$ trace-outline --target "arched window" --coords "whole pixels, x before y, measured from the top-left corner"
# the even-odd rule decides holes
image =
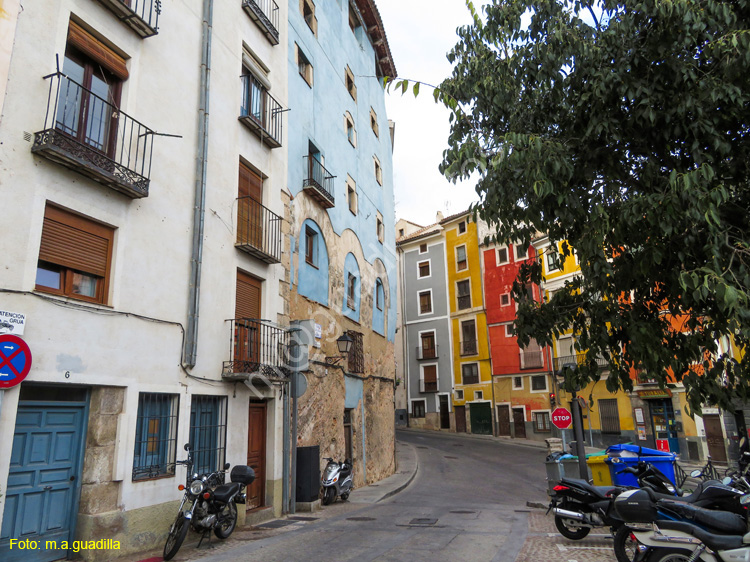
[[[348,253],[345,259],[344,276],[345,285],[344,286],[345,292],[343,300],[342,313],[347,317],[355,321],[359,322],[360,312],[361,288],[361,278],[359,266],[355,257],[352,253]]]
[[[382,335],[385,335],[385,311],[386,307],[385,298],[385,292],[383,283],[381,279],[377,278],[375,282],[373,301],[373,317],[372,330]]]
[[[328,306],[329,281],[329,261],[326,244],[320,228],[314,221],[307,219],[302,225],[299,236],[298,283],[298,293],[312,300]]]

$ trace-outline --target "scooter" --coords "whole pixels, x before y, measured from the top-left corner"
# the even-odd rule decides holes
[[[334,502],[339,495],[343,501],[347,500],[351,491],[353,490],[352,471],[352,463],[347,459],[342,462],[337,462],[330,458],[323,458],[328,461],[321,479],[323,489],[322,502],[323,505],[328,505]]]

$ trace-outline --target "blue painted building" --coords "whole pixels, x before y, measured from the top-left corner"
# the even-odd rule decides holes
[[[290,319],[299,320],[311,319],[317,324],[308,377],[309,389],[300,401],[300,445],[320,445],[322,455],[354,458],[355,484],[378,479],[393,471],[393,416],[394,342],[397,306],[394,197],[392,175],[393,127],[386,117],[382,77],[397,75],[383,25],[374,0],[290,0],[288,28],[288,189],[290,193]],[[351,352],[335,366],[325,364],[325,357],[337,356],[336,339],[346,332],[354,340]]]

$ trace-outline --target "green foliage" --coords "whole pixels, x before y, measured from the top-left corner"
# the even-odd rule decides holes
[[[570,385],[599,380],[595,357],[610,357],[609,389],[632,389],[631,373],[641,370],[667,387],[669,371],[684,383],[691,408],[697,412],[706,402],[730,408],[733,396],[745,402],[750,394],[750,356],[737,360],[720,351],[717,341],[732,339],[744,350],[750,336],[750,216],[750,0],[650,0],[591,3],[548,0],[496,0],[478,10],[468,1],[474,24],[458,29],[459,41],[448,56],[455,69],[434,95],[453,111],[449,141],[441,169],[448,179],[457,180],[479,173],[477,214],[495,228],[500,239],[529,241],[544,232],[552,242],[566,240],[579,256],[582,275],[570,281],[546,303],[530,303],[521,289],[514,292],[519,304],[516,328],[520,341],[547,343],[565,330],[574,329],[580,351],[587,353],[587,362],[567,377]],[[517,286],[542,280],[540,263],[523,268]],[[702,376],[694,373],[695,364],[704,366]]]

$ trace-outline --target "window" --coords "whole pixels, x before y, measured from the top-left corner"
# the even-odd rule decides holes
[[[354,120],[350,112],[346,111],[344,115],[344,120],[347,137],[351,145],[356,148],[357,144],[357,137]]]
[[[412,418],[425,418],[425,410],[426,404],[425,400],[416,400],[412,402]]]
[[[375,112],[371,107],[370,112],[370,118],[371,128],[376,137],[379,137],[379,130],[377,114]]]
[[[478,347],[477,342],[475,322],[474,320],[461,321],[461,355],[476,355]]]
[[[222,396],[208,396],[194,395],[192,398],[190,420],[190,431],[189,438],[194,463],[193,470],[199,474],[210,473],[221,469],[225,462],[227,419],[227,398]]]
[[[471,302],[470,281],[471,280],[468,279],[460,281],[456,284],[457,290],[457,304],[459,310],[471,308]]]
[[[114,229],[48,204],[45,210],[36,279],[36,290],[103,304],[107,303],[114,234]]]
[[[419,301],[420,315],[432,313],[432,296],[431,291],[424,291],[419,293]]]
[[[419,253],[422,254],[427,252],[427,245],[428,244],[424,243],[419,246]]]
[[[311,88],[313,85],[313,67],[309,60],[303,52],[299,47],[300,46],[295,45],[297,58],[298,71],[300,75]]]
[[[505,324],[505,336],[508,337],[513,337],[515,336],[512,323],[508,324]]]
[[[524,386],[523,383],[523,377],[519,376],[514,376],[513,379],[513,389],[516,390],[522,390]]]
[[[310,0],[300,0],[300,11],[306,23],[312,32],[317,36],[317,19],[315,16],[315,4]]]
[[[464,393],[463,389],[456,389],[458,390],[454,390],[454,396],[455,400],[463,400],[464,398]]]
[[[497,248],[497,265],[501,265],[509,263],[508,251],[508,247]]]
[[[523,260],[528,258],[528,247],[522,244],[515,244],[515,260]]]
[[[547,391],[547,379],[545,375],[536,375],[531,377],[531,391]]]
[[[178,395],[170,394],[140,393],[139,398],[136,425],[134,460],[132,475],[133,481],[148,479],[163,476],[174,475],[174,464],[176,452],[176,441],[178,410]]]
[[[534,427],[535,432],[551,432],[550,417],[549,412],[532,412]]]
[[[601,432],[609,434],[620,434],[621,432],[617,399],[600,399],[598,403],[600,415],[601,427]]]
[[[364,362],[363,337],[362,333],[349,330],[345,333],[352,338],[353,342],[348,357],[348,370],[352,373],[365,373]]]
[[[317,268],[317,254],[316,250],[317,246],[317,234],[310,226],[306,227],[305,246],[305,262]]]
[[[465,221],[461,221],[458,225],[458,230],[459,234],[462,234],[466,232],[466,223]]]
[[[553,247],[550,247],[546,253],[545,251],[545,256],[548,273],[549,272],[559,271],[559,267],[556,262],[558,258],[558,254]]]
[[[403,237],[405,234],[405,233],[404,229],[399,229],[399,237]]]
[[[382,282],[379,278],[376,281],[375,294],[376,308],[381,311],[383,310],[384,302],[384,290]]]
[[[456,248],[456,258],[457,270],[459,271],[467,269],[467,265],[466,246],[460,246]]]
[[[474,394],[474,400],[476,401],[480,400],[483,400],[483,391],[475,391]]]
[[[356,184],[352,178],[348,176],[347,183],[347,200],[349,209],[352,214],[357,215],[357,201]]]
[[[418,278],[423,278],[430,277],[430,260],[424,261],[418,263]]]
[[[356,101],[357,97],[357,89],[355,84],[354,75],[348,65],[345,69],[345,83],[347,91],[349,92],[353,100]]]
[[[377,156],[373,156],[374,164],[374,171],[376,180],[378,184],[382,186],[383,182],[382,173],[382,168],[379,160]]]
[[[353,310],[357,309],[356,308],[355,303],[356,287],[357,281],[357,277],[351,273],[348,274],[347,289],[347,307]]]
[[[383,218],[380,212],[377,212],[376,219],[376,231],[378,240],[382,245],[384,242],[384,227]]]
[[[360,21],[357,13],[353,5],[350,2],[349,7],[349,25],[351,30],[356,33],[356,29],[360,27]]]
[[[422,366],[420,380],[420,392],[438,392],[437,373],[437,365],[426,365]]]
[[[478,366],[475,362],[470,364],[464,364],[461,366],[462,376],[462,380],[464,385],[475,384],[479,384]]]
[[[500,302],[501,306],[509,306],[511,303],[511,298],[509,293],[505,293],[500,295]]]
[[[435,332],[428,332],[420,334],[421,345],[419,359],[433,359],[437,357],[435,341]]]

